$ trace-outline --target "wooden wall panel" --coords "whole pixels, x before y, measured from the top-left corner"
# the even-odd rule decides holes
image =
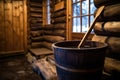
[[[19,35],[20,37],[19,29],[20,25],[19,27],[20,23],[19,25],[19,12],[18,5],[18,1],[13,1],[13,34],[14,44],[13,42],[14,46],[13,44],[14,49],[18,51],[20,46],[19,42],[20,44],[19,40],[20,41],[19,39],[20,38]],[[21,45],[22,45],[22,44],[21,43]]]
[[[19,18],[20,22],[20,27],[21,25],[20,30],[20,43],[24,45],[24,36],[23,38],[24,34],[24,21],[23,23],[24,19],[23,17],[24,15],[23,11],[24,13],[24,6],[23,1],[19,1],[19,6],[20,16],[20,20]],[[24,48],[21,44],[20,49],[21,50],[25,49]]]
[[[26,47],[27,39],[26,37],[27,33],[27,15],[26,11],[27,13],[26,9],[27,10],[26,6],[27,8],[26,4],[26,0],[0,0],[0,9],[1,7],[0,12],[0,45],[3,45],[1,46],[0,47],[0,54],[5,54],[16,52],[22,52],[26,50],[27,46]]]
[[[12,50],[13,48],[13,44],[12,46],[13,42],[13,36],[12,23],[12,9],[11,5],[12,7],[11,1],[7,0],[6,0],[4,4],[4,16],[5,22],[4,20],[5,26],[4,24],[5,32],[5,38],[6,44],[5,42],[6,45],[5,50],[8,51]]]
[[[22,27],[24,27],[23,31],[24,29],[24,34],[23,39],[24,37],[23,41],[24,40],[23,46],[24,44],[24,49],[27,53],[27,44],[28,42],[27,41],[28,37],[27,39],[28,35],[27,37],[28,33],[27,30],[28,32],[27,21],[27,5],[26,4],[28,0],[23,0],[23,2],[24,6],[23,4],[24,9],[23,7],[24,12],[23,17],[24,19],[23,20],[24,24],[23,22],[24,26]]]
[[[4,7],[3,0],[0,0],[0,52],[6,51],[5,50],[5,34],[4,21]]]

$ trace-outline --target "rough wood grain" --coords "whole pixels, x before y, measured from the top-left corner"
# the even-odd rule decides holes
[[[119,21],[120,19],[120,15],[119,12],[120,14],[120,9],[119,9],[120,7],[120,3],[116,3],[118,4],[114,4],[107,6],[105,6],[105,8],[102,14],[99,18],[98,21],[100,22],[105,21],[103,22],[108,21]],[[98,9],[96,9],[95,14],[97,13]]]
[[[106,57],[105,59],[104,70],[107,72],[112,74],[114,72],[119,72],[120,74],[120,61],[112,58]]]
[[[25,10],[26,12],[26,8],[22,8],[27,5],[22,2],[27,0],[7,0],[3,1],[5,0],[0,0],[0,30],[3,30],[1,31],[0,31],[0,35],[2,34],[5,37],[0,36],[0,39],[2,38],[2,41],[0,41],[0,45],[3,45],[0,47],[4,47],[4,52],[2,52],[6,54],[12,52],[17,52],[21,51],[20,52],[25,50],[25,48],[24,44],[25,46],[26,34],[27,36],[26,31],[27,27],[25,21],[27,17],[24,15],[26,15]],[[27,42],[26,43],[27,45]]]
[[[30,49],[30,52],[34,53],[35,56],[39,56],[44,55],[52,54],[54,53],[50,50],[46,48],[36,48],[34,49]]]
[[[5,29],[6,43],[6,51],[11,51],[13,48],[13,44],[12,46],[13,42],[13,37],[12,24],[12,9],[11,5],[12,7],[11,3],[8,2],[10,1],[7,1],[4,3],[4,7],[5,11],[4,9],[5,15],[4,19],[5,17]]]
[[[92,39],[92,41],[95,41],[107,43],[109,46],[108,53],[113,53],[114,56],[114,53],[115,53],[120,53],[120,39],[119,37],[112,37],[106,36],[94,35]],[[117,56],[119,56],[120,57],[119,55],[120,55],[120,54]],[[115,54],[116,56],[117,54]]]
[[[95,34],[100,35],[107,36],[111,36],[120,37],[119,33],[120,35],[120,22],[118,21],[114,22],[116,21],[112,21],[110,22],[97,22],[94,27],[94,30]]]
[[[5,46],[6,48],[5,43],[6,43],[5,38],[5,32],[4,19],[4,4],[3,0],[0,0],[0,46],[1,44],[0,48],[0,52],[4,52],[5,50]]]

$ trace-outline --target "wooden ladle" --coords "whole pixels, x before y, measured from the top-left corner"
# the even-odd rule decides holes
[[[88,30],[80,42],[78,46],[78,48],[80,48],[84,45],[85,41],[92,30],[95,24],[95,23],[102,12],[105,6],[101,6],[98,10],[92,24],[90,26]]]

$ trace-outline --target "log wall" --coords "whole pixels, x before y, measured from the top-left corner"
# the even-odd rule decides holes
[[[46,22],[47,21],[45,17],[46,11],[44,9],[47,9],[45,7],[44,1],[39,3],[40,4],[43,5],[43,7],[39,7],[37,6],[37,8],[39,8],[39,11],[42,11],[42,12],[37,12],[38,15],[42,15],[42,17],[39,16],[39,17],[34,17],[34,19],[40,20],[37,24],[36,21],[35,22],[33,21],[31,22],[31,19],[33,19],[33,16],[31,16],[31,13],[33,13],[33,11],[30,11],[30,9],[29,10],[30,12],[28,14],[29,15],[29,18],[28,18],[30,22],[29,23],[30,26],[29,27],[30,29],[29,28],[30,38],[29,38],[29,41],[30,41],[30,46],[28,50],[31,53],[31,55],[34,55],[38,59],[41,58],[41,56],[43,57],[44,56],[49,54],[53,54],[53,52],[52,52],[52,45],[54,42],[57,42],[57,41],[63,41],[66,40],[66,8],[65,8],[66,6],[65,5],[66,2],[63,1],[60,1],[58,2],[57,3],[55,2],[56,0],[52,0],[50,2],[51,19],[50,20],[51,20],[51,24],[46,24]],[[30,3],[33,3],[33,1],[30,0],[30,3],[29,3],[30,4]],[[31,8],[31,7],[36,7],[35,5],[33,6],[28,7]],[[34,13],[36,13],[36,10],[38,10],[38,9],[35,9]],[[55,6],[59,6],[59,7],[55,7]],[[36,4],[38,4],[38,2]],[[60,7],[59,5],[61,5]],[[41,9],[43,9],[43,11]],[[35,1],[34,1],[35,4]],[[40,14],[43,13],[43,14]],[[39,18],[39,19],[36,18]],[[44,20],[44,22],[43,21]]]
[[[28,36],[29,35],[28,39],[29,43],[28,46],[29,44],[29,48],[36,48],[41,46],[41,40],[43,40],[42,37],[43,32],[42,28],[43,22],[43,17],[42,13],[43,15],[43,10],[42,5],[43,7],[42,2],[42,0],[38,1],[30,0],[28,2],[28,12],[29,10],[28,15],[28,22],[29,28],[28,32],[29,30],[28,34],[29,32]]]
[[[120,8],[119,10],[120,6],[120,1],[116,0],[117,1],[109,0],[94,0],[94,3],[97,8],[95,13],[95,15],[97,11],[98,12],[99,7],[104,6],[105,6],[105,8],[102,13],[99,17],[99,18],[96,23],[94,27],[94,31],[95,35],[93,36],[92,40],[95,41],[106,43],[108,44],[107,52],[106,52],[105,56],[104,71],[105,73],[109,74],[112,79],[115,80],[116,78],[119,79],[120,69],[119,65],[120,63],[120,35],[119,37],[120,31],[120,24],[119,26],[120,20]]]
[[[51,11],[53,11],[52,14],[52,25],[53,23],[55,30],[56,28],[55,32],[56,30],[57,35],[64,36],[65,40],[66,38],[66,1],[64,0],[60,0],[62,1],[58,0],[57,2],[57,0],[54,2],[54,6],[53,9],[55,9]],[[54,1],[55,0],[53,0],[53,1]]]

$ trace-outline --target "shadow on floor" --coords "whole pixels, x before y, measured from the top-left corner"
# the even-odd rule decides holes
[[[33,71],[31,66],[27,61],[25,55],[18,55],[20,56],[16,56],[1,58],[0,61],[0,80],[41,80],[43,79],[34,72]]]

